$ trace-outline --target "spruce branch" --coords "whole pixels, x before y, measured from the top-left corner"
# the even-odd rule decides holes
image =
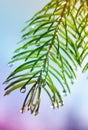
[[[9,75],[4,83],[8,83],[8,84],[5,89],[5,95],[9,94],[13,91],[19,88],[21,93],[24,93],[28,87],[29,86],[31,87],[30,88],[25,98],[25,99],[21,110],[22,114],[27,106],[28,111],[29,109],[34,115],[38,115],[41,99],[41,91],[44,90],[47,94],[51,102],[53,108],[58,108],[63,105],[63,101],[61,91],[66,95],[71,92],[70,91],[70,87],[76,77],[76,73],[75,68],[76,70],[78,66],[82,66],[82,65],[86,58],[88,54],[88,1],[86,0],[51,0],[44,8],[35,14],[31,20],[27,21],[27,26],[23,28],[22,33],[23,33],[21,42],[18,44],[23,44],[20,47],[15,50],[15,53],[10,62],[10,64],[21,61],[23,62]],[[83,68],[83,72],[85,72],[88,68],[88,63],[86,63]],[[57,86],[56,84],[57,81]]]

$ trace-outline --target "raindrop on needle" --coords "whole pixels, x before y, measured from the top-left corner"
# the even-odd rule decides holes
[[[26,91],[26,87],[22,87],[20,90],[21,93],[25,93]]]

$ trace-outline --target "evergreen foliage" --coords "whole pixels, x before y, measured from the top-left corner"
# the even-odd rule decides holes
[[[22,61],[20,65],[8,76],[5,82],[5,83],[9,83],[8,84],[5,89],[5,95],[9,94],[13,91],[19,88],[22,93],[26,92],[26,87],[28,92],[25,99],[23,103],[22,110],[22,114],[27,106],[28,111],[29,110],[36,115],[38,114],[41,100],[41,91],[44,90],[47,94],[48,95],[50,100],[53,107],[53,108],[57,107],[58,109],[60,105],[63,105],[63,102],[61,92],[62,91],[66,94],[70,93],[70,87],[76,77],[76,73],[75,68],[76,70],[78,66],[82,66],[82,71],[85,72],[88,68],[88,62],[84,64],[88,54],[88,0],[50,0],[50,2],[41,10],[35,14],[31,20],[27,21],[27,26],[23,28],[22,33],[22,38],[20,43],[20,47],[15,50],[15,53],[10,63],[11,64],[17,61]]]

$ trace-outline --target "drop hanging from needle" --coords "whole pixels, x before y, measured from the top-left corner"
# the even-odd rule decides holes
[[[21,93],[25,93],[26,91],[26,87],[22,87],[20,90]]]

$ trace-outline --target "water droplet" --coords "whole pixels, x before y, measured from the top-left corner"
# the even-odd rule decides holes
[[[64,96],[67,96],[67,93],[64,93]]]
[[[55,98],[53,94],[52,99],[53,104],[55,102]]]
[[[17,60],[19,59],[16,57],[12,59]]]
[[[78,50],[80,54],[81,54],[83,50],[81,46]]]
[[[35,111],[34,114],[34,116],[38,115],[38,111]]]
[[[62,106],[65,104],[63,102],[59,102],[59,105]]]
[[[84,41],[87,42],[88,41],[88,37],[85,37]]]
[[[58,106],[56,102],[54,104],[55,109],[56,108],[58,107]]]
[[[56,32],[57,37],[58,36],[58,32]]]
[[[33,28],[35,28],[35,25],[30,26]]]
[[[13,67],[14,64],[9,64],[9,67]]]
[[[22,87],[20,90],[21,93],[25,93],[26,91],[26,87]]]
[[[55,106],[53,105],[51,105],[50,108],[55,109]]]
[[[62,4],[62,5],[66,4],[66,2],[65,0]]]
[[[31,108],[29,105],[27,110],[29,110],[27,111],[31,110]]]
[[[63,95],[66,96],[67,96],[67,94],[66,90],[63,90]]]
[[[23,113],[23,110],[21,108],[20,113]]]
[[[8,83],[8,81],[5,81],[2,83],[7,85]]]
[[[56,102],[49,107],[53,109],[54,109],[59,107],[57,103]]]
[[[87,33],[88,29],[88,26],[86,26],[85,30]]]
[[[74,82],[74,81],[72,80],[70,81],[73,86]]]

